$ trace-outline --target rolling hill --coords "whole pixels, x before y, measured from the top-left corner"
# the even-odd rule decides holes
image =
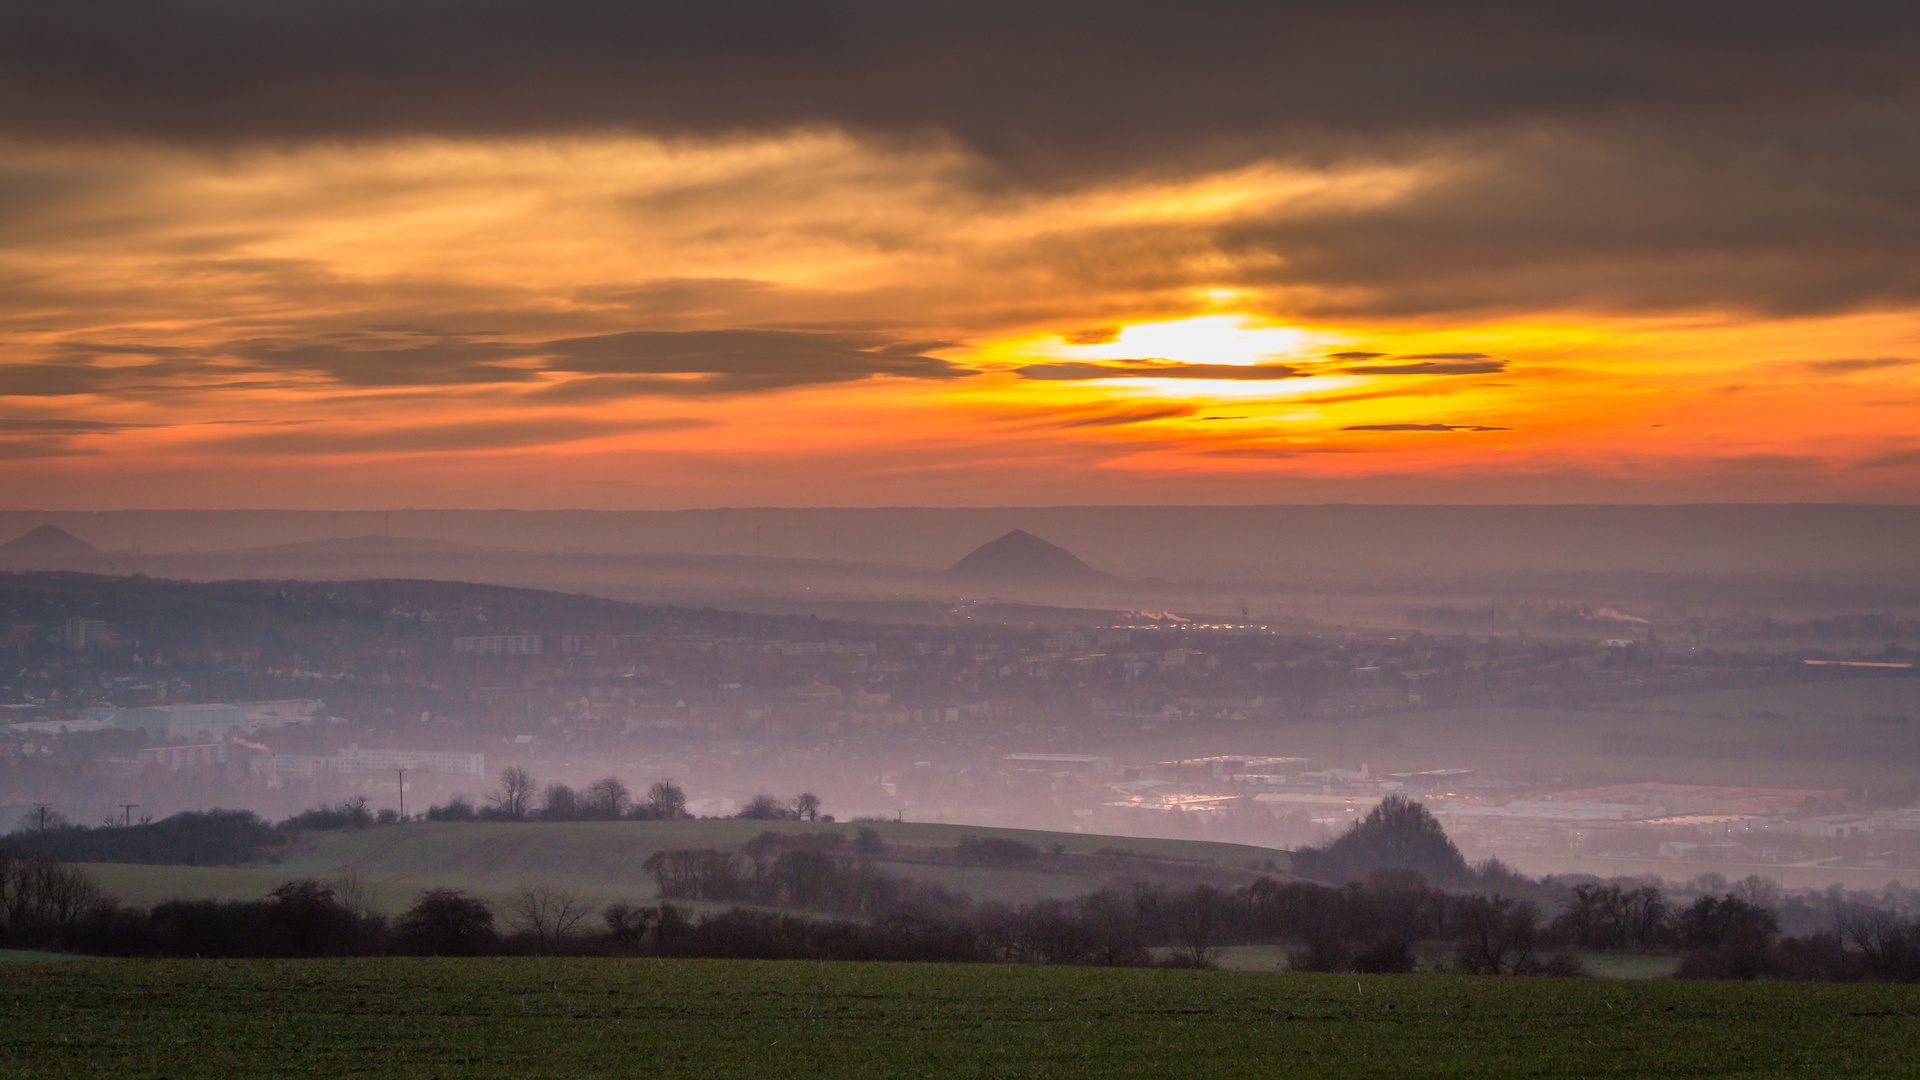
[[[1082,895],[1115,878],[1219,881],[1241,884],[1263,873],[1283,873],[1289,864],[1287,852],[1234,844],[892,822],[838,824],[718,819],[675,822],[488,823],[420,823],[309,835],[278,863],[239,867],[215,867],[89,864],[109,892],[125,902],[143,906],[174,898],[248,899],[260,897],[282,882],[301,877],[336,879],[351,874],[373,890],[375,905],[392,913],[404,909],[420,889],[454,887],[497,902],[534,884],[568,889],[595,903],[653,898],[654,880],[641,866],[655,851],[678,848],[737,848],[761,834],[838,834],[850,843],[861,828],[872,828],[889,848],[877,864],[887,872],[965,892],[976,899],[1015,902]],[[959,866],[942,856],[967,835],[1020,840],[1047,854],[1021,867]]]

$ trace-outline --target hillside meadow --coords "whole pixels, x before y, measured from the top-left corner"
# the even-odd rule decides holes
[[[714,820],[535,823],[426,822],[308,834],[279,863],[229,867],[84,863],[110,893],[127,903],[145,906],[171,899],[256,899],[286,880],[303,877],[337,879],[351,874],[371,890],[374,906],[391,914],[404,909],[421,889],[447,886],[497,902],[535,884],[569,890],[596,904],[653,899],[657,889],[643,862],[655,852],[675,848],[737,848],[763,833],[840,835],[848,851],[860,829],[872,828],[891,849],[951,850],[964,835],[1022,840],[1044,853],[1058,847],[1065,856],[1094,856],[1103,849],[1124,849],[1173,869],[1245,875],[1254,867],[1283,870],[1289,865],[1287,852],[1235,844],[897,822],[851,824],[718,819]],[[1099,888],[1105,879],[1086,859],[1042,859],[1020,867],[958,866],[918,861],[878,861],[890,873],[966,892],[975,899],[1023,903],[1038,899],[1076,897]]]
[[[64,961],[0,964],[0,1078],[497,1077],[547,1078],[654,1077],[1256,1077],[1796,1077],[1903,1076],[1920,1071],[1920,992],[1902,986],[1593,981],[1422,976],[1321,976],[1251,972],[1051,967],[674,960],[482,959],[384,959],[324,961]]]

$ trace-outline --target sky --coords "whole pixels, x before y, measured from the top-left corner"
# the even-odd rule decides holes
[[[0,11],[0,504],[53,509],[164,507],[677,507],[1352,502],[1920,502],[1920,8],[1902,3],[1024,3],[558,0],[98,0]]]

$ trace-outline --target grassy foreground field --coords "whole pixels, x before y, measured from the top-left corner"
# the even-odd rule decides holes
[[[1319,976],[1226,972],[729,961],[384,959],[338,961],[80,962],[0,964],[0,1077],[555,1077],[1054,1077],[1387,1077],[1906,1076],[1920,1072],[1920,990],[1898,986],[1569,981],[1423,976]]]
[[[656,891],[653,877],[641,868],[648,855],[667,848],[732,848],[764,833],[837,833],[850,843],[860,828],[873,828],[887,844],[928,848],[953,847],[964,834],[1022,840],[1044,851],[1058,845],[1069,854],[1091,854],[1104,847],[1123,847],[1148,856],[1236,867],[1271,863],[1284,870],[1288,853],[1258,847],[1201,841],[1163,840],[916,823],[822,824],[787,821],[698,820],[547,823],[419,823],[311,835],[280,864],[243,867],[211,867],[87,864],[109,892],[130,904],[149,905],[171,899],[256,899],[290,878],[332,878],[350,872],[373,888],[377,905],[393,914],[405,908],[421,888],[453,887],[496,901],[535,884],[572,889],[596,904],[650,899]],[[1019,903],[1045,897],[1074,897],[1099,888],[1101,879],[1080,874],[982,867],[955,868],[883,863],[891,872],[961,889],[975,897]]]

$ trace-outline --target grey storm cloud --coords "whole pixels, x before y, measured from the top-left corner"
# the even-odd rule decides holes
[[[1716,111],[1816,107],[1914,90],[1913,47],[1920,16],[1910,4],[1724,0],[1554,5],[1498,0],[1439,6],[1412,0],[1339,4],[1202,0],[1175,6],[1138,0],[928,0],[833,0],[799,5],[781,0],[277,0],[98,0],[81,4],[9,4],[0,24],[0,120],[14,131],[61,135],[77,131],[215,140],[402,133],[486,133],[621,128],[694,135],[826,123],[885,133],[945,132],[997,159],[1032,165],[1150,160],[1171,146],[1200,147],[1282,134],[1423,131],[1510,119],[1611,114],[1623,109]]]
[[[0,364],[0,397],[38,398],[103,394],[138,396],[176,389],[182,376],[196,378],[204,385],[206,379],[216,377],[199,361],[189,358],[173,357],[136,364],[98,365],[91,363],[92,355],[85,350],[63,349],[56,350],[56,360]]]
[[[943,341],[901,341],[873,332],[742,329],[705,331],[639,331],[557,340],[539,346],[548,369],[588,376],[557,385],[542,394],[563,400],[631,396],[699,396],[764,392],[799,386],[844,382],[882,376],[916,379],[952,379],[972,375],[974,370],[922,353],[953,345]]]
[[[1062,417],[1048,426],[1066,429],[1122,426],[1165,419],[1176,419],[1193,415],[1197,410],[1189,406],[1168,405],[1119,410],[1084,413]]]
[[[533,419],[414,425],[366,429],[329,425],[250,432],[210,439],[201,445],[210,449],[296,455],[358,453],[432,453],[556,444],[630,432],[686,430],[712,426],[712,422],[693,418],[666,418],[615,420],[580,417],[549,417]]]
[[[921,353],[955,346],[945,341],[902,341],[873,332],[736,329],[705,331],[639,331],[555,340],[540,345],[538,351],[550,357],[549,368],[594,374],[712,374],[746,376],[804,374],[827,380],[887,374],[916,378],[951,378],[969,374],[971,370]]]
[[[536,392],[559,401],[640,396],[705,396],[758,392],[884,376],[918,379],[952,379],[974,374],[973,370],[923,353],[952,345],[943,341],[905,341],[876,332],[783,330],[641,331],[523,343],[476,340],[469,336],[373,330],[296,337],[245,339],[210,347],[201,359],[160,347],[68,344],[57,349],[58,361],[0,365],[0,396],[43,397],[94,394],[141,397],[298,376],[317,377],[345,388],[363,389],[509,386],[532,383],[553,372],[581,376]],[[98,364],[97,360],[128,355],[162,356],[140,364]]]
[[[1800,365],[1806,370],[1819,374],[1840,375],[1910,366],[1920,362],[1914,358],[1898,357],[1879,357],[1875,358],[1842,358],[1805,361]]]
[[[54,438],[50,439],[24,439],[14,440],[0,439],[0,460],[20,460],[94,455],[101,452],[96,449],[75,447],[66,440]]]
[[[1312,314],[1387,316],[1548,308],[1650,311],[1692,308],[1807,314],[1920,301],[1920,224],[1913,183],[1920,159],[1920,5],[1895,1],[1721,0],[1546,4],[1531,0],[1147,3],[1142,0],[829,0],[798,5],[787,0],[97,0],[0,7],[0,138],[172,142],[209,147],[406,135],[473,136],[625,131],[669,137],[728,137],[826,126],[901,144],[952,143],[975,155],[980,186],[1042,189],[1146,174],[1185,175],[1264,160],[1307,166],[1438,163],[1432,175],[1402,199],[1239,221],[1207,238],[1246,267],[1230,284],[1284,290]],[[58,197],[58,179],[36,178],[17,194],[24,203]],[[505,376],[478,358],[449,377]]]
[[[1920,464],[1920,447],[1883,453],[1859,462],[1859,467],[1870,468],[1888,468],[1909,466]]]
[[[1437,423],[1391,423],[1387,424],[1353,425],[1342,427],[1343,431],[1400,432],[1487,432],[1513,430],[1506,427],[1475,425],[1457,425]]]
[[[1464,375],[1498,373],[1507,370],[1508,361],[1480,353],[1433,353],[1396,357],[1393,362],[1352,366],[1343,370],[1355,374],[1386,375]]]
[[[218,351],[253,362],[260,369],[318,372],[344,385],[363,387],[462,385],[525,382],[535,378],[534,371],[501,365],[498,361],[530,355],[529,347],[442,337],[395,345],[375,345],[359,340],[359,335],[331,335],[319,339],[287,340],[269,339],[229,342]]]
[[[1273,363],[1245,365],[1219,364],[1192,364],[1158,360],[1118,360],[1107,362],[1081,362],[1075,361],[1024,365],[1013,370],[1023,378],[1035,380],[1074,381],[1131,378],[1194,379],[1256,381],[1295,378],[1301,373],[1292,366]]]
[[[72,435],[77,434],[108,434],[146,425],[133,425],[76,419],[54,418],[0,418],[0,434]]]

